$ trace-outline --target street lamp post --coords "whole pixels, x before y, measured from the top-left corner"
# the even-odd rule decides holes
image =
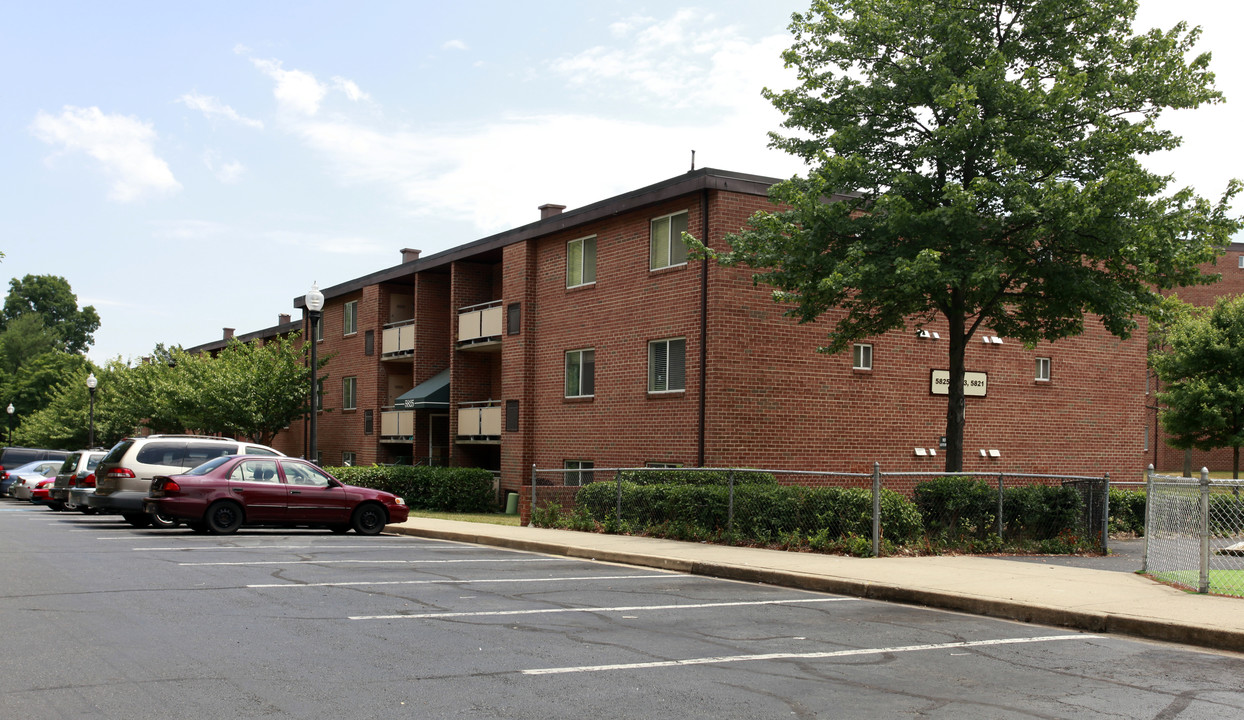
[[[311,403],[309,417],[308,448],[308,460],[318,464],[317,428],[317,418],[319,406],[318,371],[317,345],[318,343],[317,326],[324,303],[324,295],[319,291],[317,283],[313,282],[313,286],[304,298],[310,324],[309,340],[311,344],[310,357],[310,391]]]
[[[11,402],[7,407],[8,423],[7,441],[6,444],[11,446],[12,442],[12,425],[15,408]]]
[[[94,399],[98,381],[92,371],[87,378],[86,383],[89,393],[90,400],[89,421],[88,449],[95,447],[95,437],[93,417]]]

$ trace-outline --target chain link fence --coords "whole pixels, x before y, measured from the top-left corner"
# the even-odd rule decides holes
[[[863,555],[940,553],[947,552],[1106,553],[1109,477],[987,473],[883,473],[875,464],[873,473],[822,472],[725,468],[594,468],[578,462],[571,468],[532,470],[530,507],[532,525],[650,535],[677,539]]]
[[[1150,471],[1147,481],[1146,541],[1143,571],[1161,580],[1203,593],[1212,593],[1244,597],[1244,500],[1241,496],[1242,483],[1238,481],[1215,481],[1210,479],[1208,471],[1203,468],[1198,478],[1159,475]]]

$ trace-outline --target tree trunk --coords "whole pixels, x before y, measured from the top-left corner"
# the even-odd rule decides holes
[[[957,292],[952,292],[952,313],[948,316],[949,324],[948,338],[949,346],[949,382],[946,421],[946,440],[945,472],[959,472],[963,471],[965,412],[964,390],[966,337],[965,323],[961,299]]]

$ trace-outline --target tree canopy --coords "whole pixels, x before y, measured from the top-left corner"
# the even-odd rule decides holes
[[[1244,443],[1244,297],[1220,298],[1212,308],[1198,308],[1172,314],[1172,319],[1164,328],[1165,346],[1151,354],[1150,363],[1164,387],[1156,396],[1164,406],[1159,415],[1162,427],[1168,434],[1168,444],[1181,449],[1212,450],[1218,448],[1233,448],[1233,478],[1239,478],[1240,448]]]
[[[48,275],[27,275],[20,280],[10,279],[10,289],[0,313],[0,330],[8,330],[12,323],[22,317],[33,315],[38,317],[54,339],[58,350],[73,353],[84,353],[94,342],[93,333],[100,327],[100,319],[94,307],[90,306],[79,309],[77,299],[68,282],[63,277]]]
[[[943,320],[948,326],[947,471],[963,469],[965,348],[982,328],[1029,344],[1080,334],[1090,313],[1111,333],[1125,338],[1156,305],[1164,288],[1210,281],[1197,267],[1212,260],[1240,225],[1228,212],[1239,185],[1233,181],[1215,203],[1188,189],[1167,191],[1172,178],[1147,171],[1138,157],[1177,146],[1181,139],[1155,124],[1163,110],[1220,102],[1206,54],[1189,57],[1200,31],[1184,26],[1132,35],[1136,0],[819,0],[790,24],[795,40],[783,58],[799,74],[796,88],[763,92],[784,115],[787,134],[771,133],[771,146],[803,159],[810,171],[775,186],[769,195],[782,209],[757,214],[742,232],[728,236],[729,251],[714,252],[691,239],[699,251],[725,264],[751,267],[754,280],[771,286],[790,317],[807,323],[835,309],[826,352],[846,350],[853,341]]]

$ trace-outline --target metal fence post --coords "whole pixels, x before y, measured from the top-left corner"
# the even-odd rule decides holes
[[[1150,510],[1153,498],[1155,469],[1153,464],[1149,464],[1146,473],[1146,483],[1145,514],[1143,524],[1144,537],[1143,556],[1141,572],[1148,573],[1149,547],[1149,539],[1151,535],[1151,512]]]
[[[733,527],[734,499],[734,470],[730,468],[728,475],[729,496],[728,507],[727,529],[728,533],[732,533]]]
[[[1202,467],[1200,474],[1200,502],[1201,518],[1200,579],[1198,593],[1207,594],[1209,590],[1209,577],[1208,573],[1209,567],[1210,526],[1209,519],[1209,491],[1210,485],[1208,468]]]
[[[881,501],[881,476],[879,462],[874,462],[872,494],[873,505],[872,548],[873,557],[880,557],[881,545],[880,547],[881,529],[880,511]]]
[[[618,470],[615,474],[616,480],[616,512],[615,517],[618,523],[621,524],[622,506],[622,488],[621,484],[622,480],[622,471]]]
[[[528,524],[529,526],[533,523],[535,510],[536,510],[537,496],[536,492],[537,486],[537,477],[536,464],[533,463],[531,467],[531,484],[532,488],[531,511]]]
[[[1108,554],[1109,550],[1108,542],[1109,534],[1109,520],[1110,506],[1109,502],[1110,482],[1110,477],[1107,471],[1104,476],[1103,485],[1102,519],[1101,532],[1101,551],[1103,555]]]
[[[1004,474],[999,472],[998,479],[998,489],[997,512],[996,525],[997,523],[997,534],[1000,541],[1004,539]]]

